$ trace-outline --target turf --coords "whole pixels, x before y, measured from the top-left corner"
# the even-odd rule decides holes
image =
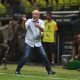
[[[8,70],[7,68],[7,70],[2,69],[4,68],[4,65],[0,65],[0,80],[80,80],[80,72],[76,70],[70,70],[62,69],[62,66],[55,66],[55,68],[56,74],[51,76],[48,76],[46,71],[44,67],[40,66],[32,66],[26,65],[22,68],[21,73],[21,75],[17,75],[15,74],[15,70],[17,65],[13,64],[14,65],[7,65]]]

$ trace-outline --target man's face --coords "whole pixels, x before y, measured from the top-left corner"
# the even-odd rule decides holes
[[[53,18],[52,17],[52,15],[50,14],[46,14],[46,18],[49,19]]]
[[[41,16],[40,15],[39,11],[33,11],[32,13],[32,17],[33,19],[37,19]]]

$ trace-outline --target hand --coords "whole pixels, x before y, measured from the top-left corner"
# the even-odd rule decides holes
[[[77,54],[74,59],[76,59],[77,61],[78,57]]]
[[[35,27],[39,28],[41,32],[44,32],[44,28],[41,27],[39,23],[40,22],[35,22]]]
[[[75,58],[71,58],[70,61],[73,61],[74,59]]]
[[[35,22],[35,26],[39,28],[40,26],[39,22]]]

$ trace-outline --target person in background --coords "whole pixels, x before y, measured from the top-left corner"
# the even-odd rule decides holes
[[[80,33],[79,33],[74,37],[73,42],[73,56],[72,54],[73,59],[78,59],[80,62]]]
[[[72,60],[76,60],[80,61],[80,32],[74,37],[73,41],[72,52],[73,50],[72,59]],[[80,68],[77,70],[80,71]]]
[[[73,37],[74,35],[73,39],[72,52],[72,59],[70,60],[79,60],[80,62],[80,9],[79,12],[76,16],[72,16],[71,21],[72,28],[73,32]],[[79,70],[80,72],[80,69]]]
[[[40,19],[39,20],[40,14],[39,10],[33,10],[32,13],[32,18],[27,20],[25,24],[26,28],[25,44],[24,46],[23,53],[23,54],[20,60],[16,69],[16,74],[20,74],[20,71],[23,66],[25,63],[29,55],[30,51],[34,48],[36,48],[38,51],[41,59],[44,63],[45,66],[48,73],[48,75],[52,75],[56,73],[51,69],[51,66],[45,52],[43,47],[41,43],[41,32],[44,32],[44,21]]]
[[[42,32],[43,36],[43,39],[42,40],[45,51],[47,54],[49,60],[53,65],[55,61],[55,56],[56,52],[55,54],[56,42],[56,32],[58,31],[58,27],[56,22],[52,19],[52,15],[51,11],[47,11],[46,16],[47,19],[45,21],[45,30],[43,34]]]
[[[12,18],[12,20],[10,20],[8,26],[8,32],[9,30],[8,34],[8,38],[9,36],[7,43],[8,44],[10,48],[9,51],[9,55],[10,55],[13,57],[10,59],[14,60],[14,56],[16,61],[17,59],[19,54],[16,53],[19,53],[19,39],[20,31],[20,27],[18,22],[17,15],[15,13]]]
[[[0,64],[2,64],[2,61],[4,57],[5,59],[9,50],[9,46],[8,45],[4,43],[3,31],[1,30],[3,29],[2,26],[3,28],[2,23],[0,19]]]

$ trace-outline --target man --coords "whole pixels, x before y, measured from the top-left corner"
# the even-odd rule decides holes
[[[56,33],[58,29],[57,27],[57,23],[52,19],[52,14],[49,10],[46,14],[47,20],[45,20],[45,29],[43,39],[43,45],[48,56],[49,61],[53,64],[54,64],[55,58],[55,48],[56,44],[55,46],[56,40]]]
[[[44,23],[40,18],[39,20],[40,14],[41,13],[37,10],[34,10],[32,13],[32,19],[28,19],[25,24],[26,26],[26,30],[25,43],[23,53],[23,55],[19,62],[16,70],[16,74],[20,74],[20,69],[22,68],[26,61],[30,52],[32,49],[32,48],[36,47],[36,48],[39,52],[39,54],[43,61],[47,71],[49,75],[55,74],[55,72],[51,70],[51,66],[48,60],[42,45],[41,42],[41,32],[45,31],[44,30]]]

